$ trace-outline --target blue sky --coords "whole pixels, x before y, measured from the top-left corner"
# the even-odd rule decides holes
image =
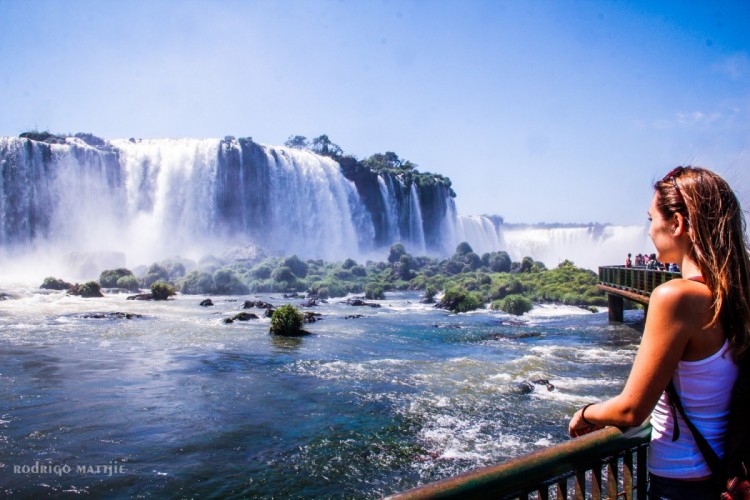
[[[154,1],[0,0],[0,136],[14,136],[31,128],[61,133],[90,132],[103,138],[250,137],[263,144],[280,145],[292,134],[313,137],[325,133],[346,152],[361,158],[389,150],[417,164],[420,170],[441,173],[452,178],[460,214],[500,214],[509,222],[579,222],[644,223],[653,181],[678,164],[701,164],[722,173],[734,186],[747,209],[750,195],[750,2],[703,2],[394,0]]]

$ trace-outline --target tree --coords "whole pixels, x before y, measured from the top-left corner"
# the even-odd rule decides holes
[[[306,137],[299,135],[295,135],[289,137],[287,141],[285,142],[285,146],[292,148],[303,149],[308,149],[309,145]]]
[[[405,248],[403,244],[400,243],[396,243],[391,246],[389,251],[388,262],[393,264],[399,262],[402,255],[404,255],[407,253]]]
[[[327,135],[323,134],[323,135],[317,137],[312,140],[312,150],[317,153],[321,155],[335,157],[341,156],[343,154],[343,150],[336,144],[331,141]]]
[[[464,255],[474,251],[468,242],[460,242],[456,248],[455,253],[457,254]]]

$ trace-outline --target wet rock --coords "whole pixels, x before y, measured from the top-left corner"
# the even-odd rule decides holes
[[[253,319],[259,319],[259,317],[255,314],[253,313],[241,312],[237,314],[231,319],[239,321],[247,321]]]
[[[245,301],[243,305],[243,309],[255,308],[266,309],[272,308],[275,307],[271,304],[263,301],[255,301],[247,300],[249,301]]]
[[[322,315],[323,314],[314,312],[307,311],[303,313],[303,323],[313,323],[321,319],[322,319]]]
[[[552,391],[555,389],[554,385],[549,382],[549,380],[545,379],[538,379],[532,381],[534,384],[541,385],[545,386],[548,391]]]
[[[130,296],[127,297],[126,300],[136,300],[147,301],[154,300],[154,298],[153,294],[149,293],[145,293],[143,294],[138,294]]]
[[[116,320],[140,318],[144,316],[140,314],[121,312],[96,312],[92,313],[86,313],[79,315],[80,318],[85,319],[102,319]]]
[[[503,339],[516,340],[532,338],[540,337],[543,335],[539,332],[529,332],[525,333],[516,333],[512,334],[504,333],[493,333],[488,335],[488,339],[496,340]]]
[[[202,301],[201,301],[199,305],[204,307],[213,306],[214,306],[214,304],[210,298]]]
[[[312,298],[300,303],[300,307],[316,307],[318,304],[316,299]]]
[[[353,298],[343,302],[353,306],[358,306],[356,307],[366,306],[376,308],[380,308],[381,306],[380,304],[376,303],[365,302],[364,300],[357,298]]]
[[[355,314],[353,315],[349,315],[344,317],[344,319],[355,319],[364,317],[363,315],[359,314]]]

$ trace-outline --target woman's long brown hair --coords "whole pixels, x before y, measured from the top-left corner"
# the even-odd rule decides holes
[[[738,199],[726,181],[715,173],[700,167],[677,167],[654,185],[657,194],[657,205],[660,212],[665,218],[671,218],[676,212],[686,217],[692,244],[688,254],[697,264],[714,299],[712,325],[718,321],[722,326],[738,361],[746,357],[750,351],[750,263],[748,256],[745,219]]]

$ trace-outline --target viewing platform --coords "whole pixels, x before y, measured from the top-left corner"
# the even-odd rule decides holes
[[[608,299],[609,321],[623,322],[624,298],[643,305],[647,312],[651,293],[659,285],[669,280],[681,277],[681,273],[648,269],[644,267],[628,267],[622,266],[607,266],[599,267],[599,281],[598,288],[607,293]]]

